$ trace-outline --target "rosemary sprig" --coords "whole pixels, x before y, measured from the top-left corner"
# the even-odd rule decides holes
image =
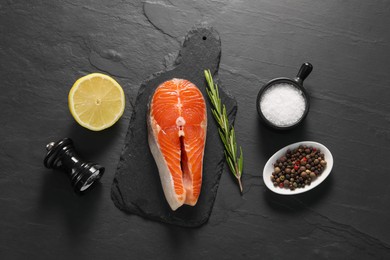
[[[206,90],[213,108],[211,110],[214,117],[218,124],[218,130],[221,140],[224,145],[224,151],[228,166],[238,182],[241,194],[243,190],[241,179],[243,168],[243,156],[242,147],[239,148],[240,152],[240,156],[238,158],[237,149],[236,138],[235,134],[234,127],[229,124],[226,108],[224,104],[222,104],[219,94],[218,85],[214,83],[210,70],[205,70],[204,73],[208,86]]]

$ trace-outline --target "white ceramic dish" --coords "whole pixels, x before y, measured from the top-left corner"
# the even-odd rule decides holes
[[[331,171],[334,163],[332,155],[328,148],[321,144],[316,142],[310,141],[302,141],[295,143],[291,144],[283,148],[278,151],[272,156],[270,158],[267,162],[264,168],[263,173],[263,179],[266,186],[272,191],[279,194],[286,195],[293,195],[301,193],[306,192],[316,187],[320,184],[327,178]],[[288,149],[292,150],[296,148],[301,145],[311,146],[315,148],[320,149],[321,153],[323,153],[327,164],[324,170],[311,184],[312,185],[307,185],[303,188],[298,188],[294,190],[287,189],[274,186],[271,180],[271,176],[274,168],[273,165],[276,161],[278,159],[284,155]]]

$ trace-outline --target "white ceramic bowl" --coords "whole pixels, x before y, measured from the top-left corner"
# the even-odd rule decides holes
[[[270,158],[265,165],[263,172],[263,179],[266,186],[272,191],[279,194],[286,195],[293,195],[305,192],[310,190],[316,187],[320,184],[327,178],[331,171],[334,163],[332,155],[328,148],[321,144],[316,142],[310,141],[303,141],[291,144],[283,148],[278,151],[272,156]],[[274,169],[273,165],[276,161],[278,159],[284,155],[288,149],[292,150],[296,148],[301,145],[311,146],[320,150],[324,154],[325,160],[327,164],[324,170],[316,179],[312,181],[310,185],[307,185],[303,188],[297,188],[294,190],[287,189],[285,188],[275,187],[272,182],[270,178]]]

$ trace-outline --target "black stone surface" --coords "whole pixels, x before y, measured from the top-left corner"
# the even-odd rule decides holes
[[[210,69],[211,73],[215,75],[219,66],[221,51],[221,44],[219,35],[214,29],[201,26],[193,29],[187,34],[177,57],[170,70],[157,73],[141,85],[136,101],[125,142],[124,148],[113,183],[112,192],[112,198],[116,206],[124,211],[142,216],[151,219],[175,225],[190,227],[197,227],[203,224],[209,219],[217,193],[219,181],[224,167],[224,153],[222,144],[219,138],[217,125],[212,116],[211,105],[207,100],[206,83],[203,73],[204,69]],[[162,83],[173,78],[181,78],[189,80],[200,89],[208,105],[207,118],[208,122],[204,161],[203,176],[201,194],[197,204],[193,207],[184,205],[175,211],[171,210],[164,196],[157,167],[149,149],[147,125],[146,121],[149,101],[156,88]],[[219,83],[221,101],[225,104],[230,120],[233,124],[237,109],[236,101],[223,91],[223,87]]]
[[[2,0],[0,7],[0,259],[7,259],[305,259],[390,259],[389,209],[390,199],[388,165],[390,150],[390,64],[390,1],[356,1],[271,0],[219,1],[166,0],[130,1],[111,0],[81,1],[21,1]],[[219,31],[222,47],[219,75],[225,89],[235,97],[239,108],[235,122],[238,142],[244,149],[244,195],[239,195],[236,184],[229,174],[222,174],[212,213],[208,222],[200,228],[191,229],[168,225],[127,214],[115,207],[111,199],[111,187],[124,143],[134,104],[140,85],[149,75],[170,67],[187,31],[198,23],[206,23]],[[262,180],[263,166],[270,156],[283,146],[300,140],[312,140],[325,144],[331,151],[335,160],[333,171],[327,180],[312,191],[296,196],[278,196],[268,191]],[[67,108],[67,96],[71,86],[80,76],[97,71],[111,75],[123,86],[128,102],[123,118],[115,126],[102,132],[87,131],[75,123]],[[301,127],[285,133],[270,131],[259,121],[255,106],[256,95],[262,85],[274,77],[294,77],[301,63],[310,61],[315,68],[304,84],[311,97],[311,110]],[[82,197],[75,195],[65,173],[44,169],[45,144],[66,137],[71,137],[80,156],[86,160],[97,162],[107,168],[100,184]]]

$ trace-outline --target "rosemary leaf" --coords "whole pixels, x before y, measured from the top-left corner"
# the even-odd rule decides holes
[[[226,147],[227,143],[226,138],[223,132],[219,129],[218,129],[221,140]]]
[[[243,154],[241,146],[240,149],[240,156],[238,161],[239,171],[241,173],[242,173],[243,167]]]
[[[228,165],[233,174],[237,179],[237,176],[235,168],[233,163],[231,159],[226,153],[225,151],[225,156],[228,163]]]

